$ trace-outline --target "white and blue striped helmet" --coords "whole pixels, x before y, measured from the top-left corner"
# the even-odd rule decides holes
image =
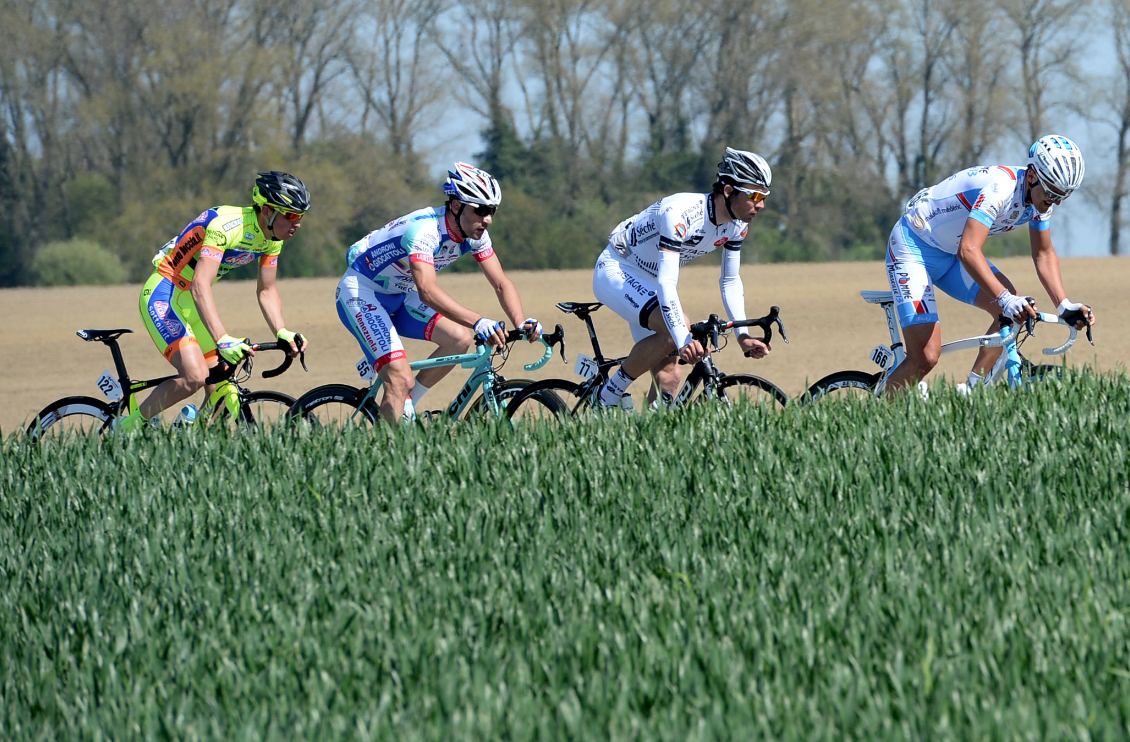
[[[1085,170],[1084,160],[1078,146],[1068,138],[1057,135],[1048,135],[1040,138],[1030,147],[1028,163],[1044,186],[1054,192],[1069,195],[1082,183]]]
[[[453,170],[448,171],[449,176],[443,186],[444,193],[466,204],[484,205],[497,208],[501,201],[501,190],[497,180],[485,171],[462,162],[457,162]]]

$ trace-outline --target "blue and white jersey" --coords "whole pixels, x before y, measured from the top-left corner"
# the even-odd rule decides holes
[[[609,237],[609,244],[618,260],[623,264],[640,270],[655,278],[658,274],[659,248],[680,252],[679,266],[723,246],[729,250],[739,250],[748,231],[747,222],[735,220],[719,225],[715,223],[714,200],[711,194],[693,193],[678,193],[662,199],[640,213],[625,220],[615,227]]]
[[[930,245],[954,255],[959,251],[961,236],[968,218],[972,218],[988,227],[990,236],[1007,232],[1028,222],[1031,229],[1047,230],[1054,206],[1039,214],[1032,205],[1025,205],[1025,168],[998,165],[976,167],[956,173],[939,184],[923,189],[907,202],[904,212],[906,220],[916,235]]]
[[[415,262],[423,262],[433,265],[437,272],[450,265],[464,254],[471,253],[479,263],[494,256],[492,241],[486,231],[480,240],[460,240],[449,231],[445,220],[446,206],[424,208],[397,219],[370,233],[352,245],[348,251],[347,260],[350,269],[371,283],[372,290],[386,294],[402,294],[416,289],[410,265]]]

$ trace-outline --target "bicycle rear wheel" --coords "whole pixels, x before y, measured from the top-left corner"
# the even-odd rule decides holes
[[[750,374],[735,374],[725,376],[720,379],[716,387],[716,394],[718,400],[731,406],[742,404],[751,404],[770,408],[783,409],[788,403],[788,396],[774,384],[763,378]]]
[[[376,424],[380,418],[379,411],[376,405],[366,401],[367,389],[359,389],[348,385],[332,384],[315,388],[305,393],[295,400],[286,414],[287,419],[296,421],[301,420],[316,428],[334,428],[339,429],[352,426],[370,426]]]
[[[579,408],[583,402],[580,398],[580,385],[567,380],[551,379],[528,384],[509,400],[505,412],[508,419],[533,424],[544,422],[559,423],[574,413],[570,409],[570,401],[577,400]]]
[[[60,399],[52,403],[39,412],[26,430],[26,434],[37,440],[48,438],[59,438],[71,435],[101,434],[109,429],[115,415],[114,407],[96,398],[85,396],[73,396]]]
[[[865,372],[853,370],[845,370],[832,373],[822,378],[810,386],[803,398],[803,404],[810,404],[818,400],[827,398],[840,399],[873,397],[877,386],[881,378],[882,373],[869,374]]]
[[[289,409],[296,401],[294,397],[284,393],[267,390],[249,392],[245,397],[239,411],[240,423],[247,428],[272,426],[284,419]]]

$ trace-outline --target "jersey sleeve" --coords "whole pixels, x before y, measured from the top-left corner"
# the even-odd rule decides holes
[[[683,217],[682,210],[668,203],[659,216],[659,250],[681,251],[688,233],[688,226]]]
[[[479,240],[467,240],[468,246],[467,251],[474,255],[475,260],[480,263],[484,262],[495,255],[493,248],[493,244],[488,232],[484,232],[483,237]]]
[[[402,245],[408,256],[409,263],[423,262],[431,265],[435,264],[435,253],[440,244],[439,234],[434,228],[434,223],[432,223],[433,229],[423,229],[424,223],[415,224],[405,232],[402,238]]]
[[[1008,206],[1012,196],[1014,185],[1014,180],[1002,172],[998,177],[994,177],[980,192],[959,193],[958,198],[970,208],[969,216],[990,229],[1002,210]]]
[[[221,223],[222,217],[218,215],[212,218],[205,226],[203,243],[198,254],[198,258],[211,260],[222,264],[225,250],[229,244],[229,238]]]
[[[283,241],[272,241],[270,247],[259,257],[259,265],[262,267],[276,267],[278,263],[278,258],[281,253]]]
[[[1029,221],[1029,226],[1031,230],[1042,231],[1046,231],[1050,229],[1050,218],[1055,206],[1053,205],[1049,207],[1048,212],[1038,213]]]

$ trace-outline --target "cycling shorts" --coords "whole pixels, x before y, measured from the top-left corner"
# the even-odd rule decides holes
[[[659,305],[657,293],[657,278],[620,262],[610,246],[598,258],[593,279],[593,293],[598,300],[628,322],[634,343],[656,333],[647,326],[648,318]]]
[[[980,288],[955,255],[929,245],[915,234],[905,215],[895,226],[891,233],[886,254],[886,268],[897,314],[902,327],[939,322],[934,286],[960,302],[973,305]],[[995,274],[1000,272],[990,261],[989,266]]]
[[[180,289],[169,279],[156,272],[147,280],[140,297],[139,308],[142,322],[160,352],[170,361],[173,354],[190,345],[198,346],[209,364],[217,358],[216,343],[203,324],[190,291]]]
[[[406,358],[401,337],[430,341],[435,324],[442,316],[423,303],[416,291],[394,294],[386,294],[375,291],[368,280],[350,268],[338,283],[336,305],[339,318],[357,340],[368,362],[377,370],[395,360]]]

